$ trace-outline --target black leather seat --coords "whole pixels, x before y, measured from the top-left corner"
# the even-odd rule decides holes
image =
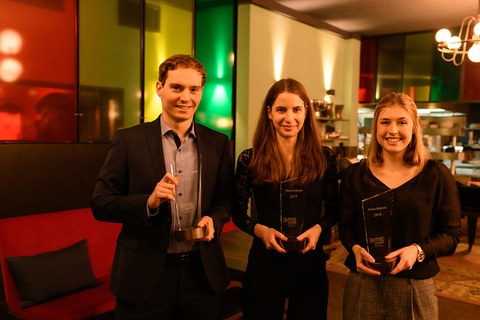
[[[459,194],[461,203],[461,207],[462,217],[465,216],[467,217],[469,251],[471,251],[472,247],[474,243],[476,234],[477,220],[480,215],[480,187],[472,186],[468,186],[458,185]]]

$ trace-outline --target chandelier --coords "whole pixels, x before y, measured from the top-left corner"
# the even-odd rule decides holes
[[[476,63],[480,62],[480,0],[479,1],[479,10],[477,18],[470,16],[463,19],[458,35],[452,36],[450,31],[447,29],[440,29],[436,34],[436,40],[438,43],[437,48],[439,52],[441,52],[443,59],[448,62],[453,62],[454,65],[459,66],[464,62],[465,56],[468,56],[469,60]],[[473,27],[473,35],[471,32]]]

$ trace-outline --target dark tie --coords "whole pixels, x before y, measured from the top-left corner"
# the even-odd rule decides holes
[[[177,149],[181,146],[181,141],[179,137],[176,133],[172,131],[174,139]]]

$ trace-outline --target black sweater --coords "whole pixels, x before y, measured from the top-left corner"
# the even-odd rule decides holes
[[[416,176],[402,185],[392,190],[394,194],[392,242],[392,251],[417,243],[421,246],[427,256],[422,263],[416,262],[411,270],[402,271],[396,276],[417,279],[424,279],[432,277],[441,271],[435,257],[453,254],[460,239],[460,217],[460,202],[455,180],[445,165],[439,161],[429,160],[422,171]],[[343,175],[340,192],[340,213],[339,230],[341,242],[349,252],[344,264],[352,271],[356,271],[356,263],[352,248],[356,243],[366,249],[366,244],[361,200],[390,189],[376,178],[367,167],[365,160],[348,167]]]

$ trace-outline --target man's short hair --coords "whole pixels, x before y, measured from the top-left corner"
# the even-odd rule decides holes
[[[158,79],[164,86],[166,81],[167,75],[169,70],[175,70],[179,68],[190,68],[198,71],[202,76],[202,88],[206,81],[206,72],[204,67],[202,63],[196,59],[188,55],[182,54],[178,54],[172,56],[163,62],[159,67],[159,75]]]

